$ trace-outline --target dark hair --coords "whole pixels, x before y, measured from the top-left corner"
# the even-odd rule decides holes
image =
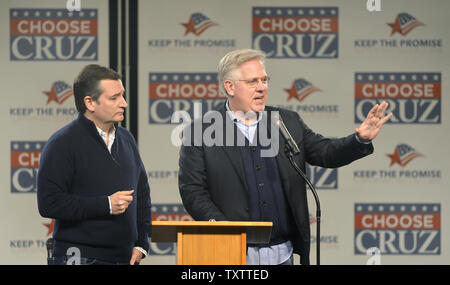
[[[73,91],[75,100],[75,104],[78,112],[84,114],[86,110],[84,99],[86,96],[90,96],[96,102],[103,91],[100,86],[100,81],[104,79],[117,80],[121,79],[121,76],[115,71],[109,68],[105,67],[95,64],[91,64],[84,67],[78,75],[75,80],[73,86]]]

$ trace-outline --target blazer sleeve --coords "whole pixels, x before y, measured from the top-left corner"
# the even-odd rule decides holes
[[[372,143],[368,144],[364,144],[357,141],[354,133],[345,137],[337,138],[328,138],[314,132],[305,124],[297,113],[297,121],[300,125],[300,127],[303,131],[301,136],[303,140],[297,143],[302,146],[305,153],[305,160],[310,164],[328,168],[337,168],[349,164],[354,161],[373,153],[374,149]]]
[[[187,212],[196,220],[208,220],[213,219],[218,221],[228,220],[225,216],[214,203],[211,198],[208,187],[207,178],[207,170],[205,166],[205,161],[203,146],[188,146],[182,145],[180,150],[179,167],[179,189],[183,204]]]

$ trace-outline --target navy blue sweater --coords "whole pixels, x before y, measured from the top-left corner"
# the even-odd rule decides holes
[[[245,171],[245,176],[249,191],[249,212],[251,220],[258,221],[273,221],[273,226],[269,243],[264,244],[250,245],[253,246],[270,246],[282,243],[291,239],[291,230],[294,226],[292,224],[293,218],[290,212],[283,188],[276,159],[276,157],[261,157],[261,145],[256,146],[244,147],[239,148],[241,153]]]
[[[54,232],[55,244],[54,255],[65,255],[68,248],[74,246],[80,248],[81,256],[116,262],[129,262],[133,246],[139,246],[147,250],[149,249],[148,235],[151,224],[151,209],[150,190],[145,169],[140,157],[134,138],[126,129],[116,126],[116,136],[110,153],[92,121],[80,114],[78,118],[52,135],[44,147],[41,157],[37,183],[38,187],[37,194],[39,212],[43,217],[54,218],[55,222]],[[123,190],[134,190],[133,201],[124,213],[117,215],[111,215],[107,196]]]

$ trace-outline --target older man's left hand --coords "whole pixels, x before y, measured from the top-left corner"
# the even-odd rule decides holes
[[[384,123],[388,121],[392,117],[392,113],[385,116],[385,112],[388,106],[388,102],[384,101],[380,104],[376,104],[369,112],[365,120],[355,131],[359,139],[364,142],[371,141],[376,137]]]

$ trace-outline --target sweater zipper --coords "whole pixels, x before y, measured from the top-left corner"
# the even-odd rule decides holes
[[[112,146],[111,147],[111,153],[109,150],[107,144],[106,146],[106,141],[104,141],[102,137],[100,135],[99,133],[99,135],[100,137],[103,142],[103,144],[106,149],[106,150],[109,154],[112,159],[116,165],[120,167],[120,164],[119,163],[115,158],[112,153],[112,149],[114,144],[116,141],[114,141]]]
[[[112,154],[110,154],[113,161],[119,166],[120,166],[120,165],[117,160],[116,160]]]

